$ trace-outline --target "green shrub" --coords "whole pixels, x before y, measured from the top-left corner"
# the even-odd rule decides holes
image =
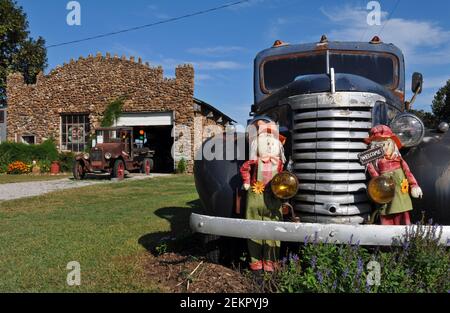
[[[177,173],[180,174],[184,174],[186,171],[187,167],[187,163],[185,159],[183,158],[178,162],[177,167]]]
[[[42,161],[38,161],[37,164],[39,166],[41,174],[42,173],[46,173],[50,172],[51,164],[51,162],[47,160],[40,160]]]
[[[72,152],[61,152],[59,155],[58,160],[60,164],[60,171],[63,172],[71,172],[73,167],[74,157],[75,159],[75,154]]]
[[[450,288],[450,251],[444,246],[439,244],[440,233],[438,225],[426,229],[422,224],[408,227],[408,232],[396,246],[380,249],[373,249],[361,247],[357,244],[350,243],[342,245],[319,243],[314,240],[302,246],[298,255],[291,254],[281,262],[281,268],[272,275],[266,276],[262,291],[277,292],[342,292],[346,293],[375,292],[389,293],[420,292],[448,292]],[[380,266],[380,285],[372,285],[367,283],[368,265],[370,261],[376,261]]]
[[[21,143],[5,142],[0,144],[0,162],[2,166],[5,164],[9,164],[16,161],[20,161],[29,164],[34,160],[41,161],[43,160],[54,161],[58,159],[58,152],[55,144],[53,140],[50,139],[38,145],[29,145]]]
[[[122,113],[123,106],[124,104],[124,100],[126,99],[125,95],[114,100],[108,104],[104,112],[103,117],[101,123],[101,127],[109,127],[113,126],[116,121],[120,116]]]

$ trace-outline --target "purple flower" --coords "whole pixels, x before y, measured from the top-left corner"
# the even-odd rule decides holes
[[[409,250],[410,242],[405,240],[402,245],[404,251],[407,252]]]
[[[348,242],[349,245],[351,245],[353,240],[353,233],[350,237],[349,241]]]
[[[363,269],[363,262],[361,258],[359,257],[358,256],[357,265],[357,276],[360,277],[358,276],[362,273]]]
[[[283,257],[282,262],[283,265],[286,265],[287,261],[287,258],[285,257]]]
[[[307,234],[304,239],[304,243],[307,244],[309,243],[309,237]]]
[[[337,286],[337,280],[334,280],[332,287],[332,290],[336,290]]]
[[[310,264],[312,268],[315,268],[317,261],[317,257],[315,256],[314,255],[311,259]]]
[[[318,233],[316,230],[314,237],[313,245],[314,244],[315,246],[318,242]]]
[[[321,272],[319,270],[317,273],[317,278],[320,284],[324,283],[323,282],[323,276]]]
[[[347,267],[344,271],[342,276],[344,277],[342,278],[346,278],[347,277],[349,273],[349,269]]]
[[[299,260],[299,256],[296,254],[295,253],[292,257],[292,259],[296,264]]]

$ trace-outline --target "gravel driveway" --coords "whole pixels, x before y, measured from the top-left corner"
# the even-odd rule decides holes
[[[72,178],[65,178],[63,179],[48,181],[42,181],[28,182],[4,184],[0,184],[0,201],[10,200],[36,196],[59,190],[76,188],[99,184],[118,183],[117,181],[106,179],[108,178],[100,179],[92,179],[80,181],[77,181]],[[124,180],[129,181],[147,179],[160,176],[166,176],[170,174],[159,174],[155,173],[148,176],[141,174],[132,174]]]

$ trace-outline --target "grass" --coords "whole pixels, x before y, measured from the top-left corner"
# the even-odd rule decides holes
[[[192,176],[184,175],[93,186],[56,192],[37,197],[4,202],[0,202],[0,292],[124,292],[161,291],[164,287],[150,280],[144,272],[145,250],[158,245],[161,238],[170,235],[189,234],[188,215],[199,206]],[[65,268],[70,261],[78,261],[81,266],[81,286],[69,287],[65,281],[69,270]]]
[[[47,181],[61,179],[66,178],[72,176],[68,174],[50,175],[51,174],[34,175],[16,175],[0,174],[0,184],[17,183],[24,182],[43,181]]]

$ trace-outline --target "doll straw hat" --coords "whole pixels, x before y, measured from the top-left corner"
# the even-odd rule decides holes
[[[250,141],[254,140],[257,136],[263,133],[279,134],[278,135],[279,139],[283,145],[284,145],[286,141],[286,137],[280,134],[279,133],[279,128],[277,124],[272,120],[269,118],[265,117],[263,118],[258,118],[250,122],[248,128],[247,126],[247,130],[249,134],[249,141]],[[248,131],[250,130],[250,126],[255,126],[257,130],[257,132],[253,131]]]
[[[400,149],[402,148],[402,144],[400,140],[392,131],[388,126],[384,125],[377,125],[370,130],[370,134],[369,137],[364,140],[367,144],[369,144],[373,141],[375,140],[379,140],[392,139],[396,144],[399,150]]]

